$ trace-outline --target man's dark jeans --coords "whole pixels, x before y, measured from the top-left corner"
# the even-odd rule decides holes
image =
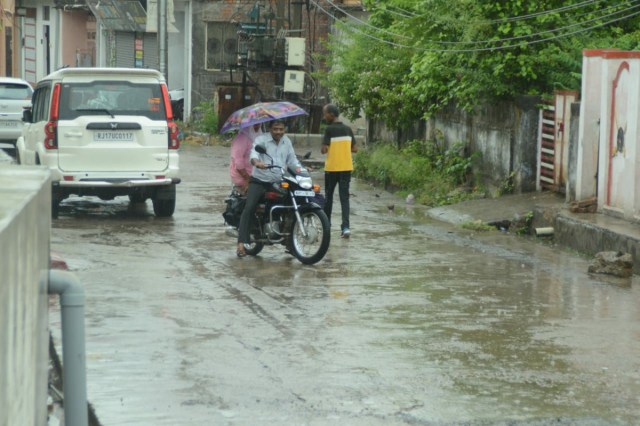
[[[257,205],[265,192],[273,184],[271,183],[263,182],[254,178],[251,178],[248,188],[246,202],[244,209],[241,216],[239,226],[238,243],[250,244],[250,232]]]
[[[324,209],[331,223],[331,218],[333,201],[333,197],[336,185],[339,185],[339,195],[342,212],[342,218],[341,229],[349,228],[350,203],[349,198],[349,191],[351,176],[351,171],[344,171],[342,172],[325,172],[325,189],[326,199]]]

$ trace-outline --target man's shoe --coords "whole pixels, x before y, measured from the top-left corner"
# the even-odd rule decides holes
[[[349,229],[350,228],[343,228],[341,234],[341,238],[349,238],[351,233]]]

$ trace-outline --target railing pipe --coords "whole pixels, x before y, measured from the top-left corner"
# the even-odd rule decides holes
[[[84,305],[84,290],[73,274],[63,271],[49,270],[49,283],[48,294],[60,294],[62,324],[63,379],[64,414],[66,426],[88,426],[88,414],[86,376],[85,336]]]

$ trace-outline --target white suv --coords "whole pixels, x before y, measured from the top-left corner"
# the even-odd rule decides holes
[[[142,202],[151,197],[156,216],[172,216],[175,210],[176,186],[179,182],[178,153],[179,143],[177,126],[173,119],[169,96],[164,77],[158,71],[149,69],[103,68],[66,68],[50,74],[37,84],[32,101],[32,108],[25,110],[23,117],[24,125],[22,135],[16,142],[17,161],[22,164],[42,164],[50,167],[52,178],[52,215],[57,218],[59,202],[72,194],[97,196],[104,200],[112,199],[116,196],[128,195],[132,202]]]
[[[0,142],[5,141],[14,144],[20,135],[23,126],[22,119],[23,109],[30,106],[33,90],[29,83],[21,79],[6,77],[0,77]]]

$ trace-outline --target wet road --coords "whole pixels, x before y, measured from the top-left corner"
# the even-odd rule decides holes
[[[71,199],[61,205],[60,219],[53,221],[52,250],[63,257],[86,287],[88,395],[103,425],[346,424],[350,425],[441,424],[636,424],[640,415],[640,282],[593,278],[586,274],[587,260],[523,238],[497,233],[475,234],[426,218],[423,207],[404,208],[400,199],[357,181],[352,185],[352,240],[341,240],[335,228],[327,258],[313,267],[302,265],[278,247],[266,247],[258,258],[237,259],[232,239],[224,235],[221,210],[229,190],[227,148],[185,146],[180,153],[183,182],[178,189],[178,206],[173,219],[155,219],[150,203],[130,207],[125,197],[110,201]],[[52,331],[59,336],[59,313],[51,311]]]

